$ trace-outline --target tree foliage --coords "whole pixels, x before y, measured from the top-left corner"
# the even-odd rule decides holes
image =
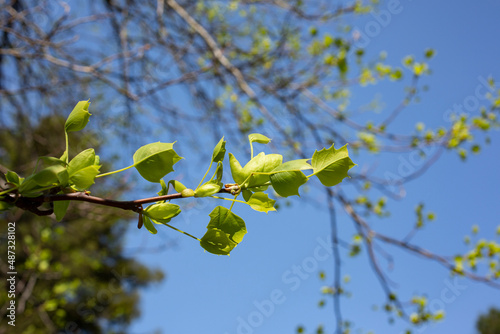
[[[479,334],[491,334],[500,333],[500,311],[492,307],[487,314],[484,314],[479,317],[476,323],[476,328]]]

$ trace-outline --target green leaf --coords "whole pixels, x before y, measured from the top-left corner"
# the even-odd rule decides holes
[[[279,166],[272,171],[297,171],[302,170],[313,169],[313,167],[307,162],[312,159],[300,159],[296,160],[292,160],[284,163]]]
[[[248,178],[244,186],[248,188],[257,186],[262,185],[269,181],[269,175],[265,174],[258,174],[261,173],[269,173],[277,167],[282,164],[283,155],[276,154],[272,154],[266,155],[262,152],[248,162],[242,170],[242,174],[246,180]],[[256,188],[255,190],[261,190]]]
[[[68,133],[82,130],[86,125],[91,115],[88,111],[88,106],[89,108],[90,102],[88,101],[79,101],[68,117],[65,124],[65,131]]]
[[[271,139],[261,134],[255,133],[254,134],[250,134],[248,137],[251,149],[251,156],[253,159],[253,142],[261,143],[262,144],[266,144],[270,142],[271,140]]]
[[[271,140],[271,139],[261,134],[255,133],[254,134],[250,134],[248,137],[250,143],[256,142],[262,144],[268,144]]]
[[[234,156],[233,154],[229,153],[229,159],[231,172],[234,182],[240,185],[244,182],[246,178],[243,173],[243,169],[238,161]]]
[[[59,223],[62,220],[65,215],[70,203],[70,201],[56,201],[54,202],[53,203],[53,208],[56,219]]]
[[[250,206],[253,209],[260,212],[265,212],[266,214],[270,211],[275,211],[277,210],[273,207],[276,201],[269,198],[268,195],[262,192],[257,192],[253,194],[247,202]]]
[[[249,190],[247,189],[243,189],[242,192],[241,192],[245,201],[248,202],[248,201],[251,197],[253,193]]]
[[[33,180],[38,186],[45,187],[55,184],[59,184],[58,174],[65,169],[65,168],[59,165],[54,165],[48,167],[33,175]]]
[[[24,179],[18,176],[18,174],[12,171],[8,171],[5,175],[6,181],[14,185],[19,186],[22,182]]]
[[[99,173],[100,166],[94,165],[83,168],[77,171],[72,175],[71,175],[69,179],[71,184],[75,185],[78,190],[84,190],[91,186],[94,182],[96,177]]]
[[[173,186],[176,192],[180,193],[184,190],[188,188],[185,186],[180,182],[176,180],[170,180],[168,184]],[[167,194],[166,192],[165,194]]]
[[[143,223],[146,228],[149,232],[153,234],[157,234],[157,231],[153,224],[151,220],[148,216],[144,215],[143,216]]]
[[[214,162],[222,162],[224,158],[226,151],[225,147],[226,141],[224,141],[224,137],[222,137],[218,144],[216,146],[213,151],[212,160]]]
[[[40,158],[38,159],[41,160],[45,162],[50,165],[58,164],[64,166],[66,166],[66,162],[58,158],[47,156],[38,157]]]
[[[228,237],[226,233],[218,229],[212,228],[207,230],[207,231],[200,241],[200,245],[207,251],[213,254],[220,255],[229,255],[231,251],[236,245],[236,243],[232,242]]]
[[[222,162],[218,162],[217,164],[216,171],[214,173],[214,177],[212,178],[213,180],[215,176],[215,180],[218,180],[216,181],[221,182],[223,174],[223,166]]]
[[[135,167],[143,178],[150,182],[159,182],[167,174],[173,171],[173,165],[182,159],[173,149],[173,143],[163,143],[159,142],[157,143],[153,143],[143,146],[136,151],[133,157]]]
[[[218,206],[208,215],[212,218],[207,226],[207,231],[200,241],[201,246],[206,250],[211,253],[222,255],[228,255],[233,248],[240,243],[247,232],[245,224],[241,218],[224,207]]]
[[[316,175],[322,184],[326,186],[333,186],[339,184],[344,178],[348,176],[347,171],[355,165],[349,157],[346,144],[336,151],[333,144],[329,149],[325,148],[320,151],[316,151],[313,155],[311,163],[314,172],[313,175]]]
[[[195,197],[205,197],[213,195],[219,192],[222,188],[223,184],[217,180],[211,180],[213,181],[209,181],[202,185],[196,190],[195,191]]]
[[[167,223],[174,217],[180,214],[181,210],[179,206],[175,204],[167,203],[157,203],[149,206],[143,211],[144,214],[156,222],[157,221],[161,223]]]
[[[300,196],[298,190],[300,186],[306,183],[309,179],[300,171],[313,168],[307,161],[311,159],[299,159],[286,162],[282,164],[272,171],[277,173],[271,175],[270,179],[274,189],[280,196],[285,197],[296,195]]]
[[[10,209],[14,206],[11,204],[6,202],[0,201],[0,212],[3,211],[5,211]]]
[[[165,183],[163,179],[161,179],[160,182],[160,184],[162,188],[157,194],[160,196],[163,196],[168,194],[168,187]],[[169,185],[171,182],[173,181],[169,181]]]
[[[299,191],[299,187],[307,182],[308,178],[304,174],[302,171],[282,171],[271,175],[270,178],[272,185],[274,189],[280,196],[285,197],[296,195],[300,196]]]
[[[68,172],[70,176],[74,175],[74,174],[82,169],[83,169],[90,166],[95,165],[96,157],[95,152],[93,148],[89,148],[81,152],[77,155],[69,162],[68,167]]]

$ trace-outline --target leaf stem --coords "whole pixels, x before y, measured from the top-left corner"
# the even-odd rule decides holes
[[[200,187],[203,182],[204,179],[208,174],[211,169],[212,164],[213,162],[213,158],[212,158],[208,169],[202,178],[199,184],[196,188],[195,191]]]
[[[97,175],[96,178],[97,178],[110,175],[124,171],[133,167],[135,166],[133,165],[114,171],[105,173]]]
[[[12,188],[8,189],[1,192],[0,191],[0,196],[5,194],[9,194],[8,193],[19,188],[19,186],[15,186]]]
[[[245,204],[249,205],[248,204],[248,203],[244,201],[233,199],[222,197],[212,195],[211,197],[210,195],[210,197],[218,199],[226,200],[231,201],[234,203],[235,202],[237,202]]]
[[[190,234],[179,229],[172,226],[167,223],[164,223],[164,225],[173,229],[190,237],[200,242],[202,241],[198,238]]]

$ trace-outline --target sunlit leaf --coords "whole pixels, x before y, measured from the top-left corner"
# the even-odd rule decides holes
[[[268,144],[271,140],[271,139],[261,134],[256,133],[248,135],[249,142],[251,143],[256,142],[262,144]]]
[[[231,172],[234,182],[241,185],[244,182],[245,178],[243,173],[243,169],[238,161],[234,156],[233,154],[229,153],[229,159]]]
[[[273,207],[276,201],[269,198],[268,195],[262,192],[257,192],[251,195],[251,196],[247,202],[250,206],[253,209],[257,211],[262,212],[268,213],[270,211],[275,211],[277,210]]]
[[[205,197],[213,195],[217,193],[222,189],[223,185],[222,183],[217,180],[213,180],[205,183],[198,188],[195,192],[195,197]]]
[[[346,144],[336,151],[333,144],[329,149],[324,148],[320,151],[315,151],[312,158],[311,164],[315,175],[316,175],[323,185],[328,186],[333,186],[340,183],[344,178],[348,176],[347,171],[355,165],[349,157]]]
[[[151,220],[148,216],[144,215],[142,220],[144,225],[149,232],[153,234],[157,234],[157,231],[153,224]]]
[[[242,218],[231,212],[226,207],[218,206],[208,215],[212,218],[207,226],[207,232],[201,240],[200,245],[211,253],[217,254],[228,255],[231,250],[239,243],[240,243],[247,232],[245,224]]]
[[[144,209],[143,213],[150,218],[161,223],[168,223],[171,219],[180,214],[181,210],[179,206],[175,204],[167,203],[157,203],[151,205]]]
[[[86,167],[94,165],[96,157],[94,149],[90,148],[81,152],[70,161],[68,165],[68,172],[70,176],[74,174],[78,171]]]
[[[65,129],[66,133],[83,130],[88,122],[89,118],[91,115],[88,110],[90,103],[89,101],[79,101],[68,117],[65,124]]]
[[[71,175],[69,179],[71,184],[73,184],[80,190],[84,190],[91,186],[94,182],[96,177],[99,173],[100,166],[92,165],[79,170],[72,175]]]
[[[300,186],[306,183],[308,179],[302,171],[282,171],[271,175],[270,178],[273,188],[280,196],[285,197],[296,195],[300,196],[298,191]]]
[[[173,149],[173,143],[163,143],[159,142],[157,143],[153,143],[143,146],[136,151],[133,157],[135,167],[143,178],[151,182],[159,182],[167,174],[173,171],[173,165],[182,159]]]
[[[216,146],[213,151],[212,160],[214,162],[222,162],[224,158],[226,150],[225,147],[226,141],[224,141],[224,137],[222,137],[218,144]]]

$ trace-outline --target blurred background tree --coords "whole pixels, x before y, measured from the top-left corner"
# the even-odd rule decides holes
[[[163,272],[150,269],[124,254],[124,237],[130,216],[119,210],[113,210],[106,207],[95,207],[76,202],[71,204],[71,211],[62,223],[57,223],[53,216],[41,217],[18,209],[2,214],[0,228],[2,239],[2,252],[7,255],[7,222],[16,222],[16,257],[17,285],[16,289],[17,315],[14,327],[7,324],[7,308],[10,298],[3,292],[0,297],[2,323],[0,327],[0,333],[77,333],[123,333],[132,320],[140,315],[138,289],[162,280]],[[20,114],[14,125],[0,130],[0,159],[2,172],[12,168],[27,176],[33,170],[39,156],[58,155],[65,149],[61,136],[65,118],[57,115],[43,117],[37,122],[33,122],[27,114]],[[124,183],[113,179],[95,189],[115,198],[128,189]],[[102,143],[97,141],[89,132],[85,134],[75,134],[78,145],[99,147]],[[1,257],[0,266],[3,273],[9,272],[6,257]],[[5,278],[2,282],[2,291],[8,291]],[[114,189],[110,193],[105,189]]]
[[[480,316],[477,321],[476,326],[479,334],[496,334],[500,333],[500,310],[493,308],[491,308],[488,313]]]
[[[218,141],[223,134],[228,141],[241,144],[234,150],[247,152],[247,133],[259,132],[273,138],[271,149],[287,150],[289,156],[304,157],[318,148],[335,143],[336,148],[348,143],[360,167],[352,171],[344,186],[334,190],[323,190],[308,199],[330,213],[331,237],[333,241],[334,275],[325,294],[334,301],[337,334],[349,327],[341,312],[341,299],[345,297],[342,264],[346,258],[365,254],[384,294],[380,305],[391,319],[402,317],[417,325],[442,318],[443,313],[429,310],[422,296],[398,296],[380,263],[387,263],[391,268],[393,258],[383,247],[394,247],[437,263],[452,275],[459,275],[498,288],[500,272],[498,244],[495,240],[467,242],[468,249],[455,256],[445,256],[414,243],[415,237],[436,215],[422,203],[416,203],[414,219],[407,223],[408,232],[401,236],[378,230],[377,221],[390,216],[389,201],[402,199],[405,195],[405,185],[423,174],[446,152],[455,152],[463,160],[489,142],[489,131],[498,127],[499,91],[491,77],[484,85],[484,105],[469,114],[456,110],[448,115],[446,124],[433,127],[404,118],[405,112],[413,112],[426,89],[425,78],[431,72],[429,62],[434,57],[434,49],[422,50],[421,56],[408,55],[393,65],[384,52],[373,55],[366,52],[366,32],[356,29],[354,22],[365,15],[396,15],[402,8],[393,1],[283,1],[279,0],[189,1],[162,0],[140,1],[129,0],[59,1],[5,0],[0,3],[1,38],[0,43],[0,123],[7,134],[18,127],[17,119],[30,119],[29,124],[69,112],[77,100],[92,98],[99,120],[90,124],[99,142],[109,143],[98,152],[103,157],[118,156],[125,159],[148,138],[178,138],[180,150],[207,149],[199,142]],[[395,174],[382,167],[395,162],[402,153],[413,154],[419,163]],[[353,225],[338,229],[339,209],[345,210]],[[377,98],[380,91],[393,98],[387,106]],[[29,136],[32,129],[23,126],[23,136]],[[192,169],[186,168],[184,177],[191,179]],[[487,266],[477,266],[481,259],[489,260]]]

